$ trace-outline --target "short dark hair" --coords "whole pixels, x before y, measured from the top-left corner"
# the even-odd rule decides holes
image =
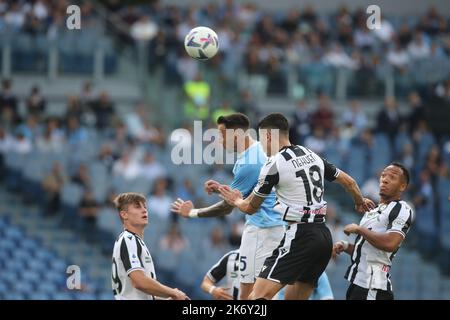
[[[289,131],[289,123],[287,119],[283,114],[279,113],[271,113],[265,117],[260,121],[258,125],[258,129],[278,129],[283,133],[287,134]]]
[[[410,175],[408,169],[402,164],[398,162],[393,162],[389,165],[395,166],[401,169],[405,180],[407,185],[409,184],[410,179]]]
[[[240,113],[235,113],[225,116],[219,116],[217,120],[218,125],[222,124],[228,129],[241,129],[248,130],[250,126],[250,122],[248,117],[244,114]]]

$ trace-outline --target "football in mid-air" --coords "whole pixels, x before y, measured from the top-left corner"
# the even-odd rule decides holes
[[[217,34],[211,29],[203,26],[198,27],[194,28],[189,32],[185,38],[184,46],[187,52],[191,57],[199,60],[206,60],[211,58],[215,56],[218,51],[219,47],[218,38]]]

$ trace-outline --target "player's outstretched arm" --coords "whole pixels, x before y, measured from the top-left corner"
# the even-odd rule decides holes
[[[214,299],[221,300],[233,300],[232,296],[230,295],[226,292],[227,288],[219,287],[215,286],[215,284],[209,277],[205,275],[201,284],[201,288],[205,293],[209,293]]]
[[[229,204],[237,208],[243,212],[247,214],[253,214],[258,211],[265,198],[259,196],[253,193],[252,193],[244,200],[240,191],[236,189],[231,189],[229,186],[223,185],[219,187],[220,197],[226,201]]]
[[[174,300],[189,300],[188,296],[183,292],[177,289],[171,288],[162,284],[159,282],[145,275],[142,270],[137,270],[130,273],[129,276],[131,278],[133,286],[137,289],[150,295],[166,298],[170,298]]]
[[[366,228],[353,223],[348,225],[344,227],[344,232],[348,235],[352,233],[361,235],[365,239],[372,245],[376,248],[388,252],[394,252],[398,248],[401,243],[403,239],[403,235],[399,233],[395,232],[389,232],[381,233],[372,231]]]
[[[195,209],[192,201],[185,201],[179,198],[171,204],[171,211],[186,218],[202,218],[217,217],[226,215],[231,213],[234,207],[230,205],[227,202],[223,201],[218,202],[208,207],[204,208]]]
[[[351,195],[353,199],[355,204],[355,208],[358,212],[363,213],[371,210],[376,207],[372,200],[363,197],[358,185],[354,179],[348,174],[341,170],[338,176],[335,181],[344,187],[345,190]]]

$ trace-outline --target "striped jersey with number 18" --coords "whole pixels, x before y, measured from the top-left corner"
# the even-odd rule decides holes
[[[338,176],[340,172],[336,167],[312,151],[305,147],[296,145],[291,145],[283,148],[275,155],[269,158],[261,170],[258,183],[253,192],[258,196],[265,197],[269,194],[274,186],[277,199],[273,210],[281,214],[284,221],[302,223],[306,223],[325,222],[326,206],[327,202],[323,200],[324,190],[324,179],[331,181],[335,180]]]

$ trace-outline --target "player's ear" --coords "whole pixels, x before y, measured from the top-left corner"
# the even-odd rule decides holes
[[[126,220],[124,219],[127,218],[127,212],[124,210],[123,210],[119,212],[119,216],[120,216],[122,220]]]
[[[403,192],[406,190],[407,186],[406,181],[402,181],[402,182],[400,186],[400,191]]]

